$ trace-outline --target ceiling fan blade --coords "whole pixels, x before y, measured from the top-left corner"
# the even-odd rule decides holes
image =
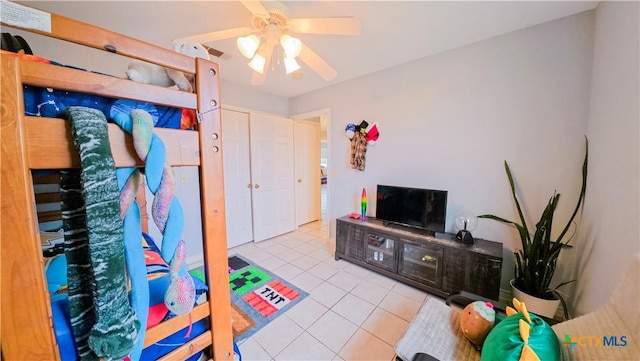
[[[308,47],[302,43],[302,48],[300,53],[298,57],[308,66],[322,77],[325,81],[329,81],[333,79],[337,76],[337,72],[327,63],[319,56],[312,50]]]
[[[180,40],[188,42],[204,43],[208,43],[220,40],[247,35],[251,33],[253,29],[249,27],[236,27],[238,28],[233,28],[191,36],[181,38],[176,40]]]
[[[260,17],[265,17],[268,15],[268,11],[263,5],[260,1],[241,1],[243,0],[239,1],[254,15]]]
[[[273,46],[269,46],[266,50],[265,54],[264,55],[266,60],[263,73],[261,75],[259,72],[253,71],[252,75],[251,84],[252,85],[254,86],[261,85],[265,82],[267,74],[269,71],[271,59],[272,58]]]
[[[360,25],[357,19],[353,17],[332,17],[328,18],[307,18],[287,19],[287,26],[293,31],[299,33],[334,34],[335,35],[360,35],[361,32]]]

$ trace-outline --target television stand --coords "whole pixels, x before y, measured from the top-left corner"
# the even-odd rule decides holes
[[[502,260],[502,243],[477,238],[472,246],[455,241],[455,235],[448,233],[436,233],[386,222],[370,217],[365,220],[353,219],[346,216],[337,219],[336,245],[335,260],[343,259],[425,291],[445,298],[454,292],[463,291],[471,292],[490,299],[498,299],[499,295]]]

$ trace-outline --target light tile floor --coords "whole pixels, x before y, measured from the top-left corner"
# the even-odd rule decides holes
[[[262,242],[245,244],[229,250],[229,255],[239,254],[289,281],[309,293],[308,297],[257,332],[239,345],[243,360],[248,361],[271,360],[379,360],[390,361],[394,359],[394,345],[402,335],[410,322],[426,299],[426,293],[343,260],[336,261],[334,257],[335,240],[328,237],[328,225],[324,220],[301,226],[298,230]]]

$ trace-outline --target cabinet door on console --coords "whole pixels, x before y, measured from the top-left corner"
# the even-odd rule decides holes
[[[491,299],[498,300],[499,294],[501,275],[501,270],[502,260],[478,254],[468,254],[469,260],[467,264],[465,275],[465,290]]]
[[[395,254],[396,238],[381,233],[373,232],[366,232],[365,242],[366,252],[366,262],[368,263],[392,272],[396,272],[396,259]]]
[[[363,248],[365,227],[339,220],[337,221],[336,240],[336,252],[353,258],[359,260],[364,260],[364,252]]]
[[[442,277],[443,251],[441,247],[404,240],[402,240],[400,251],[400,259],[398,269],[398,273],[402,276],[410,278],[426,285],[436,288],[440,288]]]
[[[453,293],[459,291],[471,291],[465,289],[465,266],[468,262],[466,251],[460,250],[453,248],[447,248],[445,252],[444,261],[444,267],[442,281],[442,291],[449,293]]]
[[[445,255],[445,267],[443,277],[442,290],[448,293],[460,291],[467,291],[491,299],[498,300],[500,285],[502,260],[501,259],[462,250],[447,249]]]

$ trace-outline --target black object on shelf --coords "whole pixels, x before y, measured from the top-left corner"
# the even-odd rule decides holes
[[[460,242],[464,244],[472,244],[474,243],[474,239],[470,231],[464,230],[460,230],[456,235],[455,239]]]

